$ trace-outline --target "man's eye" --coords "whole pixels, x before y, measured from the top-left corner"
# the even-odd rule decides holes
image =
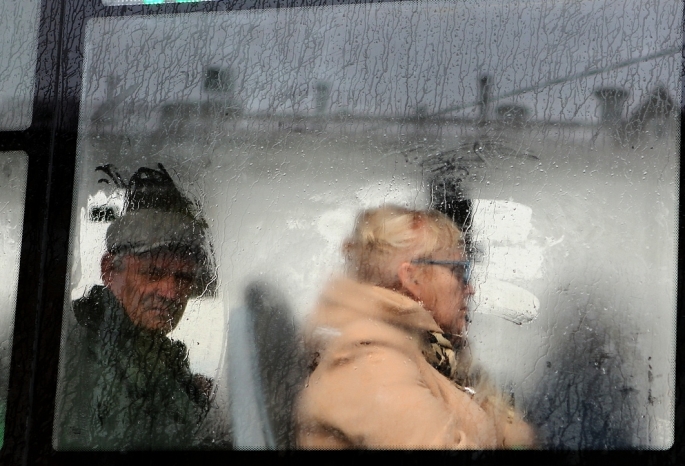
[[[148,278],[152,280],[158,280],[163,278],[164,276],[164,271],[160,269],[148,269],[147,274]]]

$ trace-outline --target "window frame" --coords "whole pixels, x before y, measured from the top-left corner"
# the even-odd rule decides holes
[[[253,452],[214,451],[210,452],[56,452],[52,447],[52,429],[59,359],[63,308],[65,296],[78,132],[78,121],[82,86],[85,31],[87,19],[99,17],[126,17],[328,5],[359,3],[354,0],[220,0],[196,3],[112,6],[103,6],[100,0],[42,0],[40,4],[32,124],[23,131],[0,131],[0,151],[25,151],[29,160],[9,386],[4,444],[0,454],[0,464],[71,464],[85,462],[92,464],[127,464],[140,461],[179,464],[195,461],[223,461],[252,456]],[[620,463],[638,460],[644,464],[677,465],[678,456],[685,455],[685,404],[682,397],[685,392],[685,314],[681,276],[685,270],[685,248],[678,244],[677,320],[675,438],[674,446],[668,451],[542,451],[508,452],[503,451],[431,453],[429,459],[467,464],[498,464],[530,460],[534,464],[605,464],[607,460]],[[321,455],[313,452],[261,452],[274,461],[308,455]],[[356,453],[339,452],[325,457],[325,461],[354,462]],[[414,453],[409,456],[396,452],[388,459],[401,461],[427,453]],[[685,112],[681,100],[680,116],[682,136]],[[682,235],[684,214],[681,208],[678,231]],[[680,192],[678,201],[682,206],[683,196]]]

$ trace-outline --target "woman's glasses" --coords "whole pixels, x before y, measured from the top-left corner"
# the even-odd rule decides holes
[[[448,268],[454,276],[464,284],[464,286],[468,285],[471,273],[472,266],[470,261],[435,260],[431,259],[416,259],[411,261],[410,263],[417,264],[440,265]]]

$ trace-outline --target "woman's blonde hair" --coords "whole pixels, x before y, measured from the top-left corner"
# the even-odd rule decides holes
[[[464,248],[463,236],[456,224],[445,215],[435,210],[414,210],[392,205],[364,210],[357,217],[353,233],[343,244],[347,274],[356,280],[392,289],[399,289],[398,267],[401,263],[412,259],[425,258],[440,250],[451,251]]]

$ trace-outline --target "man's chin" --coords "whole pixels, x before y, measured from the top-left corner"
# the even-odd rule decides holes
[[[151,332],[168,333],[173,330],[175,326],[173,320],[170,318],[164,318],[160,316],[155,317],[157,318],[147,320],[147,321],[142,323],[141,327]]]

